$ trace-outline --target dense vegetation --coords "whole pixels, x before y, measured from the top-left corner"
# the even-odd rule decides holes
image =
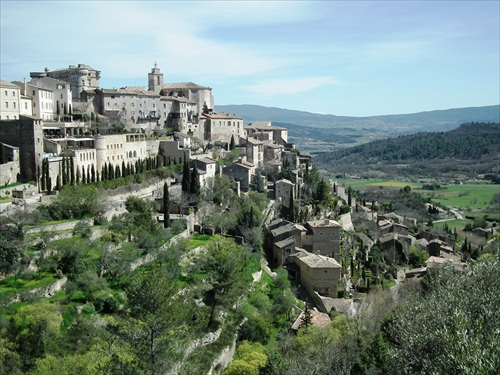
[[[393,169],[392,174],[405,175],[416,177],[421,176],[441,176],[446,173],[460,171],[466,174],[491,174],[493,178],[500,172],[498,168],[499,162],[500,123],[467,123],[454,130],[446,132],[428,133],[421,133],[374,141],[369,143],[350,148],[327,153],[318,154],[316,161],[326,168],[329,164],[328,170],[337,173],[354,173],[365,174],[369,171],[378,170],[388,173]],[[395,170],[394,165],[399,166]]]

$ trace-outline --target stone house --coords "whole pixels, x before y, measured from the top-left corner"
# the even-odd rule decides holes
[[[334,220],[324,219],[318,219],[320,220],[307,221],[304,225],[307,231],[302,237],[301,242],[301,247],[312,253],[335,258],[336,262],[340,261],[341,225]]]
[[[213,142],[220,142],[224,144],[229,144],[233,136],[235,144],[239,143],[239,138],[244,136],[243,119],[235,115],[224,113],[215,113],[204,113],[200,115],[200,125],[204,130],[204,135],[202,139]]]
[[[15,120],[19,119],[20,113],[21,100],[21,96],[20,87],[15,84],[2,80],[0,80],[0,120]]]
[[[288,145],[288,130],[285,128],[273,126],[271,122],[258,121],[253,123],[246,125],[245,128],[245,132],[246,136],[255,138],[263,141],[266,140],[281,145]]]
[[[337,287],[340,277],[341,265],[333,258],[317,254],[310,253],[302,249],[298,249],[297,253],[290,256],[289,258],[291,262],[296,264],[298,268],[298,275],[296,275],[301,285],[305,288],[309,295],[313,297],[317,293],[323,296],[338,298]]]
[[[286,179],[281,179],[275,182],[275,200],[281,202],[282,206],[288,207],[290,202],[291,196],[296,197],[295,184],[290,181]]]
[[[199,159],[194,159],[193,158],[192,163],[199,171],[203,171],[206,175],[206,178],[214,178],[216,174],[217,166],[217,161],[208,157],[204,157]]]
[[[231,165],[224,167],[222,171],[223,175],[227,176],[240,183],[240,189],[243,191],[248,191],[251,183],[252,177],[255,173],[255,166],[251,163],[244,161],[240,161]]]

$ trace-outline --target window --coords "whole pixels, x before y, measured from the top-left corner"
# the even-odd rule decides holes
[[[34,89],[32,92],[34,97],[36,94]]]
[[[15,91],[12,92],[12,93],[14,97],[16,96],[15,93]]]
[[[5,96],[8,96],[8,92],[9,91],[5,90]]]
[[[9,108],[9,103],[7,100],[5,103],[5,107],[8,108]]]
[[[135,107],[135,103],[131,103],[131,107]]]
[[[16,106],[16,102],[13,102],[13,107],[15,110]]]
[[[25,103],[25,107],[26,111],[28,106],[26,105],[29,103],[25,102],[24,105]]]

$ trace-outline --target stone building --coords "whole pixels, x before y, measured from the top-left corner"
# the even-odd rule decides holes
[[[308,232],[302,237],[301,247],[310,252],[313,253],[335,258],[339,263],[340,259],[341,225],[334,220],[324,219],[305,222],[304,226]]]
[[[296,275],[301,284],[307,291],[310,296],[314,299],[314,295],[317,293],[322,296],[337,298],[338,294],[337,290],[337,286],[340,279],[341,265],[333,258],[317,254],[311,253],[299,248],[297,253],[290,256],[290,261],[298,266],[298,275]]]
[[[36,181],[40,164],[44,153],[44,140],[41,121],[30,117],[21,116],[21,118],[16,120],[0,120],[0,142],[19,149],[19,160],[20,172],[18,178],[20,182]]]
[[[45,73],[45,76],[69,83],[71,87],[72,97],[72,101],[76,102],[80,102],[80,94],[85,90],[92,90],[100,88],[100,77],[101,72],[96,70],[89,66],[84,64],[78,64],[78,66],[71,65],[67,68],[58,69],[51,71],[46,68],[43,73],[34,72],[29,74],[32,76],[35,75],[41,76]]]
[[[281,179],[275,182],[275,200],[281,202],[282,206],[289,207],[291,196],[296,197],[295,187],[294,183],[286,179]]]
[[[0,120],[15,120],[19,119],[21,102],[21,96],[20,89],[17,85],[0,79]]]
[[[240,183],[240,189],[245,192],[249,190],[250,182],[251,184],[252,177],[255,173],[255,169],[256,169],[254,165],[245,161],[240,161],[225,167],[222,171],[223,175],[227,176]]]
[[[244,133],[243,119],[235,115],[224,113],[210,113],[204,113],[200,115],[200,124],[204,129],[204,134],[203,139],[213,142],[220,142],[228,145],[231,141],[232,136],[235,143],[239,143],[239,138],[244,136],[245,132]]]

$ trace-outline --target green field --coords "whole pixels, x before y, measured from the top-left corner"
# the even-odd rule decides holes
[[[475,185],[477,184],[467,184],[465,185],[449,185],[442,189],[430,191],[420,189],[416,190],[425,196],[430,198],[435,202],[444,206],[456,208],[464,212],[481,212],[499,215],[498,208],[493,207],[492,200],[495,194],[500,194],[500,186],[491,184]]]
[[[400,189],[406,186],[410,186],[414,192],[418,192],[425,197],[429,197],[434,203],[449,207],[456,208],[465,215],[487,215],[492,218],[500,218],[500,211],[498,205],[496,207],[491,203],[495,194],[500,194],[500,186],[492,184],[475,184],[453,185],[446,185],[442,189],[434,190],[423,190],[421,183],[411,181],[399,180],[354,179],[339,179],[338,183],[344,186],[349,186],[356,190],[362,190],[367,187],[374,187],[395,188]]]
[[[421,188],[422,184],[416,182],[401,180],[391,180],[369,179],[337,179],[338,183],[344,186],[349,186],[354,189],[361,190],[365,187],[375,186],[376,187],[383,186],[381,187],[404,188],[405,186],[409,186],[413,189]]]

